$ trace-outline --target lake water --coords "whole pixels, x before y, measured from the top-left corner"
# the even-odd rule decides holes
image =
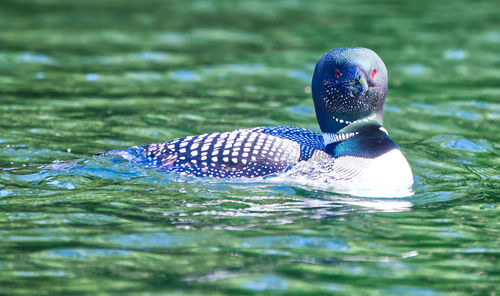
[[[500,34],[498,1],[417,1],[401,3],[390,1],[256,1],[125,1],[3,0],[0,7],[0,294],[11,295],[333,295],[498,295],[500,279],[499,167],[500,163]],[[384,59],[389,71],[389,91],[384,114],[385,127],[407,157],[415,175],[414,196],[403,198],[374,198],[356,197],[313,187],[260,181],[240,182],[183,179],[108,159],[91,158],[97,152],[168,140],[189,135],[267,125],[291,125],[318,130],[309,89],[314,64],[324,52],[340,46],[361,46],[373,49]]]

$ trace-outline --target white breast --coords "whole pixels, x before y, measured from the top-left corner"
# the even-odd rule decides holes
[[[413,177],[411,169],[407,161],[399,149],[393,149],[375,158],[368,158],[353,156],[343,156],[335,159],[324,153],[313,158],[309,161],[303,161],[284,174],[289,181],[290,176],[299,183],[305,183],[317,187],[325,187],[333,191],[361,196],[380,197],[399,197],[412,195],[411,186],[413,183]]]
[[[338,181],[342,180],[346,185],[353,186],[360,188],[397,188],[410,187],[413,183],[413,177],[411,169],[406,159],[398,149],[393,149],[375,158],[368,158],[349,156],[345,156],[335,159],[332,168],[332,175],[333,173]]]

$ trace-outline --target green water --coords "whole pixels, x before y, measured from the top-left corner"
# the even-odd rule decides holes
[[[500,227],[499,218],[500,36],[498,1],[304,1],[127,1],[2,0],[0,10],[0,294],[15,295],[357,295],[497,295],[500,289]],[[401,148],[412,167],[416,180],[413,197],[393,199],[355,197],[297,185],[186,180],[107,159],[90,158],[94,153],[203,133],[266,125],[291,125],[318,130],[308,88],[314,64],[325,51],[342,46],[362,46],[372,48],[384,59],[389,71],[389,91],[384,115],[386,129]]]

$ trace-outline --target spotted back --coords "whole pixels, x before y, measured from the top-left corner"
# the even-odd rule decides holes
[[[255,128],[252,130],[276,136],[282,138],[291,140],[300,144],[300,161],[310,159],[316,151],[321,150],[321,151],[325,150],[325,145],[324,140],[322,134],[311,131],[306,129],[289,126],[278,126],[274,127],[263,127]]]
[[[281,172],[291,165],[297,163],[300,157],[300,144],[294,141],[263,132],[257,128],[240,130],[230,132],[206,134],[178,139],[163,143],[131,147],[126,151],[134,156],[132,162],[140,163],[152,168],[157,168],[167,171],[176,172],[182,175],[201,177],[235,178],[242,177],[257,177]]]

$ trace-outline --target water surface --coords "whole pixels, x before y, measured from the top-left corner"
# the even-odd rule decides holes
[[[498,293],[500,254],[499,194],[500,42],[497,1],[420,1],[401,4],[391,1],[151,1],[98,1],[27,0],[0,2],[0,294],[66,295],[70,294],[209,295],[494,295]],[[253,181],[239,182],[188,180],[108,159],[90,158],[96,152],[167,140],[188,135],[266,125],[291,125],[318,130],[309,89],[314,64],[324,52],[339,46],[362,46],[372,48],[384,59],[389,71],[389,90],[384,116],[386,129],[401,148],[412,167],[416,181],[412,197],[382,199],[350,196],[308,186]]]

